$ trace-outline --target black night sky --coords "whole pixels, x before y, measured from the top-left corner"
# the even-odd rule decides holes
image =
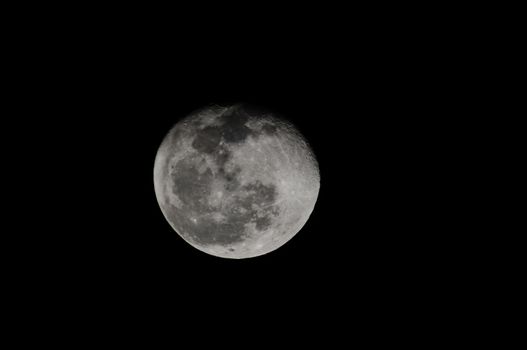
[[[202,46],[200,51],[152,51],[151,55],[141,54],[130,62],[123,53],[99,67],[83,72],[80,78],[88,80],[88,93],[79,97],[83,110],[82,124],[80,152],[87,158],[78,165],[83,178],[89,179],[84,189],[88,198],[71,221],[75,244],[68,254],[83,256],[80,267],[83,272],[91,275],[97,285],[109,285],[121,292],[132,290],[155,300],[157,295],[173,295],[174,304],[182,300],[241,299],[247,302],[254,297],[283,304],[298,303],[295,296],[308,294],[316,301],[322,295],[326,306],[345,298],[350,291],[369,298],[400,283],[413,283],[423,272],[414,260],[428,252],[426,245],[416,250],[416,243],[423,239],[418,206],[419,199],[407,183],[420,180],[410,152],[415,152],[408,136],[412,115],[404,90],[408,86],[396,84],[402,78],[367,55],[350,55],[340,51],[315,54],[296,50],[292,52],[282,47],[270,47],[267,55],[256,49],[245,48],[243,56],[213,57]],[[294,123],[309,142],[319,162],[321,186],[316,206],[307,224],[290,242],[272,253],[252,259],[230,260],[207,255],[191,247],[172,230],[159,209],[153,189],[153,165],[157,149],[165,134],[175,122],[198,108],[214,103],[227,104],[237,102],[251,103],[276,111]]]
[[[148,31],[140,29],[77,32],[68,40],[47,41],[40,49],[43,64],[35,72],[39,82],[34,88],[50,93],[39,105],[52,115],[46,124],[57,137],[44,134],[56,161],[49,160],[42,166],[58,184],[47,184],[50,200],[61,206],[52,216],[53,232],[36,240],[49,246],[35,272],[49,288],[64,286],[63,299],[82,300],[83,309],[133,318],[143,314],[152,317],[158,309],[160,319],[182,318],[215,323],[227,318],[272,317],[277,324],[285,327],[305,312],[325,315],[358,313],[367,318],[390,307],[400,313],[403,304],[418,300],[433,288],[440,264],[436,258],[445,236],[429,200],[442,185],[429,179],[440,170],[428,161],[435,156],[428,144],[436,126],[430,121],[441,113],[439,104],[425,84],[439,74],[439,68],[430,69],[425,59],[415,60],[416,44],[391,37],[391,31],[362,27],[352,35],[336,22],[333,31],[307,30],[303,32],[261,32],[244,35],[239,27],[224,36],[210,31],[188,34],[187,28],[170,28],[165,36],[163,22]],[[166,221],[155,198],[153,183],[153,169],[156,152],[167,131],[179,120],[199,108],[212,104],[230,104],[242,102],[273,110],[294,123],[311,145],[320,166],[321,186],[315,209],[303,229],[288,243],[267,255],[243,260],[223,259],[202,253],[182,240]]]

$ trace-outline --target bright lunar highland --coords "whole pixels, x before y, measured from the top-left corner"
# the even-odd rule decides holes
[[[229,106],[213,106],[198,110],[180,121],[168,132],[157,152],[154,168],[154,186],[157,199],[164,216],[175,231],[188,243],[199,250],[218,257],[239,259],[259,256],[275,250],[291,239],[306,223],[314,208],[318,195],[320,184],[318,164],[311,149],[305,139],[291,123],[271,113],[240,104]]]

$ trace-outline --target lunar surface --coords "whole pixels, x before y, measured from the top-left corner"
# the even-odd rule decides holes
[[[170,130],[162,142],[156,156],[154,170],[154,186],[157,199],[164,216],[175,231],[188,243],[199,250],[218,257],[239,259],[253,257],[269,253],[286,243],[304,226],[313,210],[318,196],[320,181],[318,165],[313,153],[306,141],[292,124],[270,113],[245,105],[238,104],[230,106],[212,106],[196,111],[179,122]]]

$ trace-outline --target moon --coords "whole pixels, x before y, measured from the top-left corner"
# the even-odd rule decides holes
[[[299,232],[313,212],[320,188],[320,175],[317,161],[312,150],[305,139],[291,123],[268,111],[244,104],[237,104],[228,106],[209,106],[194,112],[174,125],[164,138],[157,152],[154,167],[154,187],[157,200],[164,216],[173,229],[190,245],[206,253],[223,258],[239,259],[255,257],[271,252],[282,246]]]

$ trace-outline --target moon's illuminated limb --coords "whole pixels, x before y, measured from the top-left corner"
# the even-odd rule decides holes
[[[189,243],[198,249],[213,255],[229,258],[246,258],[265,254],[276,249],[288,241],[303,227],[313,210],[318,195],[320,180],[317,163],[309,146],[293,126],[269,115],[248,118],[242,126],[248,135],[241,143],[233,133],[234,142],[228,142],[228,138],[216,139],[217,145],[206,150],[208,140],[204,145],[205,153],[196,151],[196,136],[207,131],[222,131],[225,115],[241,106],[215,107],[202,110],[188,117],[174,126],[162,142],[157,154],[154,169],[154,182],[157,199],[165,216],[173,228]],[[236,200],[247,195],[243,186],[258,183],[274,188],[276,193],[271,204],[274,216],[269,216],[266,229],[258,228],[254,221],[243,222],[243,239],[230,243],[214,243],[200,244],[198,236],[192,235],[194,224],[197,232],[203,227],[199,224],[204,220],[221,225],[228,224],[229,217],[224,213],[238,210],[238,215],[242,215],[245,208],[236,206]],[[174,167],[181,161],[189,158],[196,159],[195,170],[197,175],[210,171],[213,177],[207,186],[207,205],[218,210],[207,209],[205,213],[188,211],[188,206],[177,196],[172,179],[179,174],[173,172]],[[236,172],[236,181],[240,186],[230,192],[225,184],[225,176],[222,172]],[[263,218],[264,207],[253,205],[252,210],[253,218]],[[228,160],[219,167],[218,160],[222,158],[222,152],[228,154]],[[215,152],[213,157],[206,152]],[[187,222],[186,226],[181,223],[182,220]],[[195,200],[204,200],[197,196]],[[217,135],[211,132],[213,138]]]

